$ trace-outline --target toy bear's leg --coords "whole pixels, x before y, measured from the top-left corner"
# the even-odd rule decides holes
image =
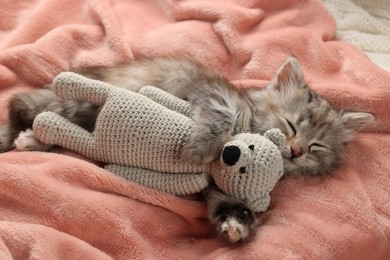
[[[103,105],[107,98],[110,89],[114,88],[113,86],[103,82],[96,80],[90,79],[75,73],[69,72],[63,72],[56,77],[53,81],[51,87],[55,94],[61,98],[65,99],[74,100],[80,100],[89,102],[96,105]]]
[[[140,89],[138,93],[139,93],[149,98],[155,102],[160,104],[170,109],[171,110],[175,111],[189,117],[191,116],[191,108],[192,110],[190,103],[175,96],[158,88],[151,86],[145,86]]]
[[[40,141],[45,144],[52,145],[58,145],[62,147],[79,153],[89,157],[93,159],[99,159],[92,156],[94,150],[94,146],[93,135],[89,132],[81,127],[75,124],[63,117],[55,113],[51,112],[44,112],[37,115],[33,123],[33,130],[36,138]]]
[[[184,195],[193,194],[199,192],[203,190],[209,185],[210,181],[209,177],[205,174],[191,174],[185,173],[181,174],[177,173],[163,173],[150,170],[146,169],[110,164],[105,166],[105,170],[106,169],[130,181],[132,181],[145,186],[176,195]]]

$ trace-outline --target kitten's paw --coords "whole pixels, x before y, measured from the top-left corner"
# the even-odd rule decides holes
[[[201,142],[189,142],[184,145],[182,155],[182,159],[198,164],[207,164],[214,160],[215,156],[214,152],[210,149],[211,145],[208,150],[207,147],[206,149],[207,145]]]
[[[249,231],[248,227],[238,221],[235,217],[231,217],[224,222],[220,223],[218,229],[225,239],[231,243],[234,243],[245,240],[249,235]]]
[[[248,206],[243,203],[237,201],[233,203],[231,202],[224,202],[218,205],[215,211],[212,215],[212,222],[216,224],[218,230],[220,235],[227,241],[231,243],[244,242],[248,241],[253,237],[256,231],[256,218],[255,214]]]
[[[35,136],[32,130],[28,129],[25,131],[20,132],[18,136],[15,140],[14,142],[14,146],[17,150],[24,151],[47,151],[53,148],[53,146],[44,144],[35,138]]]
[[[183,159],[194,163],[201,164],[206,164],[211,162],[218,158],[224,144],[231,140],[231,135],[228,133],[222,133],[216,136],[211,135],[206,131],[202,131],[202,128],[199,126],[193,128],[195,129],[187,139],[183,147],[182,156]]]

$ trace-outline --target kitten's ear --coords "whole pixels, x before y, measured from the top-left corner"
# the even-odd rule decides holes
[[[293,56],[290,56],[279,69],[277,73],[273,79],[271,81],[268,87],[273,89],[279,91],[287,87],[299,87],[297,88],[305,87],[306,85],[304,81],[303,72],[300,64],[298,60],[298,59]]]
[[[346,128],[356,132],[360,130],[365,125],[374,121],[374,117],[373,115],[369,113],[359,112],[343,112],[342,117],[342,121],[344,125]]]

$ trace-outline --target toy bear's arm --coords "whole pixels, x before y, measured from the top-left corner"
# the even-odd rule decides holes
[[[108,95],[113,88],[115,88],[120,91],[123,91],[111,85],[97,80],[90,79],[75,73],[69,72],[62,72],[54,79],[52,83],[51,88],[55,94],[59,97],[64,99],[75,100],[80,100],[89,102],[96,105],[103,105],[107,99]]]
[[[93,135],[89,132],[83,128],[61,116],[53,112],[44,112],[37,115],[33,123],[33,129],[35,137],[42,142],[46,144],[53,145],[58,145],[71,150],[75,151],[84,155],[88,156],[93,159],[97,159],[93,155],[86,151],[94,151],[93,146],[94,146]]]
[[[160,104],[172,110],[182,114],[188,117],[191,117],[191,107],[190,103],[175,96],[167,92],[155,87],[151,86],[145,86],[140,89],[138,93],[139,93],[147,97],[155,102]]]
[[[61,98],[65,99],[86,101],[96,105],[104,105],[109,93],[115,88],[115,91],[126,91],[104,82],[87,78],[81,75],[71,72],[62,72],[53,81],[51,87],[54,93]],[[172,110],[180,113],[188,117],[191,117],[191,107],[189,103],[175,96],[153,86],[146,86],[140,89],[139,93],[160,104]]]
[[[145,169],[133,167],[123,166],[113,164],[105,165],[105,169],[106,169],[115,174],[125,178],[126,179],[148,187],[153,188],[158,190],[176,195],[186,195],[195,193],[199,192],[203,190],[208,186],[210,182],[210,178],[205,174],[167,173],[163,173]]]

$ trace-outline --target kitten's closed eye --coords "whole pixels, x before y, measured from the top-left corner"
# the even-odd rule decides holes
[[[291,121],[286,118],[284,119],[286,120],[288,127],[288,131],[291,136],[295,136],[297,133],[296,128]]]
[[[329,148],[328,147],[322,144],[318,143],[311,143],[309,146],[309,151],[312,152],[321,151],[325,151]]]

